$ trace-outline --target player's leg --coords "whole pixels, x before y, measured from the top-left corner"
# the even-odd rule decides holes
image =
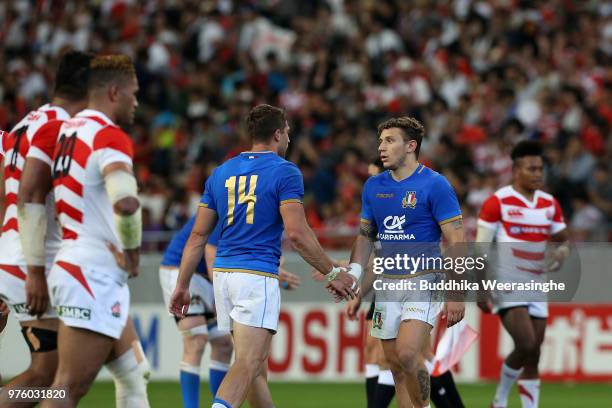
[[[233,326],[233,333],[235,353],[235,360],[233,364],[224,379],[218,391],[212,408],[240,407],[246,397],[248,391],[255,379],[263,373],[265,369],[265,364],[269,351],[273,332],[264,328],[248,326],[234,321]],[[257,387],[263,387],[261,377],[258,381]]]
[[[397,348],[396,339],[382,339],[381,341],[384,354],[386,360],[392,373],[392,375],[395,385],[395,392],[398,408],[407,408],[412,407],[409,392],[407,386],[406,375],[404,371],[397,352]]]
[[[254,380],[247,394],[247,400],[251,408],[274,408],[274,404],[272,398],[268,385],[267,376],[268,372],[267,367],[267,357],[258,376]]]
[[[48,387],[52,383],[57,367],[58,362],[57,347],[57,337],[58,319],[43,319],[39,320],[32,320],[20,322],[24,338],[30,350],[31,361],[29,366],[26,370],[15,377],[3,388],[4,392],[0,396],[0,406],[5,407],[22,407],[35,406],[36,402],[28,403],[19,402],[21,403],[12,402],[7,399],[6,391],[12,388],[33,387]]]
[[[429,373],[424,363],[423,350],[425,346],[425,342],[429,341],[429,334],[432,328],[432,325],[423,321],[413,319],[411,320],[405,320],[401,322],[396,343],[396,351],[398,359],[405,376],[404,380],[413,405],[416,408],[429,407],[430,389]]]
[[[536,334],[529,315],[527,305],[519,306],[498,310],[503,325],[513,340],[514,344],[514,349],[507,357],[502,366],[500,376],[500,380],[496,392],[493,407],[506,407],[508,396],[514,384],[519,378],[527,358],[531,355],[536,352],[537,346]]]
[[[465,408],[457,389],[451,371],[447,371],[441,375],[434,377],[432,375],[434,355],[431,341],[427,341],[425,347],[423,354],[430,377],[431,390],[430,397],[436,408]]]
[[[200,367],[202,358],[208,338],[206,320],[203,315],[195,315],[193,316],[188,316],[178,321],[177,325],[183,340],[183,351],[180,366],[179,380],[181,388],[181,392],[184,408],[191,408],[199,406],[200,391]]]
[[[378,381],[380,368],[378,364],[380,359],[379,355],[380,347],[380,341],[369,334],[369,330],[366,330],[364,346],[365,362],[365,382],[367,406],[369,408],[373,408],[375,405],[376,390]],[[372,302],[369,310],[366,316],[365,325],[367,328],[371,327],[374,308],[374,302]]]
[[[209,385],[212,396],[215,397],[222,382],[229,369],[233,351],[233,342],[230,334],[227,332],[219,330],[217,326],[216,319],[208,320],[208,326],[209,340],[211,347],[209,374]]]
[[[76,407],[81,398],[86,394],[112,349],[115,339],[86,329],[68,326],[60,321],[58,332],[58,349],[59,365],[51,387],[68,389],[66,400],[46,399],[40,405],[47,408],[56,407],[68,408]]]
[[[378,351],[378,365],[380,369],[374,398],[374,408],[388,408],[395,395],[395,383],[393,377],[393,375],[384,353],[382,341],[378,339],[377,343]]]
[[[531,321],[536,337],[536,347],[533,353],[530,353],[526,359],[520,379],[518,380],[519,392],[523,408],[534,408],[538,407],[540,390],[540,384],[538,368],[541,346],[544,340],[545,336],[547,312],[547,305],[541,302],[536,303],[530,303],[528,310],[531,317]]]
[[[139,340],[131,317],[129,317],[120,338],[114,344],[106,363],[106,367],[109,371],[115,384],[116,408],[140,408],[149,407],[147,392],[147,385],[150,374],[150,366],[143,351]]]

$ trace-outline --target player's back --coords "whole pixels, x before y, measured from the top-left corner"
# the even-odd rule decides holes
[[[298,167],[272,152],[244,152],[217,168],[206,183],[202,204],[217,211],[220,225],[220,236],[214,266],[215,270],[233,272],[253,272],[277,275],[280,255],[280,247],[283,225],[280,209],[281,204],[292,201],[301,202],[303,195],[303,179]]]
[[[113,207],[105,187],[103,169],[111,163],[125,163],[131,166],[133,153],[132,143],[128,136],[105,115],[98,111],[86,109],[64,123],[61,129],[54,157],[53,172],[57,212],[62,232],[62,244],[56,259],[77,264],[114,265],[116,260],[106,246],[108,242],[120,247],[114,220]]]
[[[63,122],[69,118],[68,113],[60,107],[47,104],[28,113],[9,133],[5,133],[1,141],[4,155],[4,165],[5,201],[6,209],[0,239],[0,264],[25,265],[25,260],[18,233],[17,205],[20,182],[26,159],[32,157],[51,165],[53,150],[59,129]],[[53,194],[49,194],[46,201],[47,217],[47,226],[46,255],[47,263],[51,262],[59,246],[60,239],[59,232],[55,217],[55,208]]]

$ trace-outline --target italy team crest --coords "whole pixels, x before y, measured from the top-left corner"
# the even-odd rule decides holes
[[[402,200],[402,207],[405,208],[411,207],[409,208],[413,209],[416,207],[417,202],[416,191],[408,191],[405,196]]]

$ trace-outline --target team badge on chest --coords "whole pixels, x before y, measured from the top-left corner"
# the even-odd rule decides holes
[[[407,191],[406,194],[402,200],[402,208],[408,208],[414,209],[416,206],[417,202],[416,191]]]

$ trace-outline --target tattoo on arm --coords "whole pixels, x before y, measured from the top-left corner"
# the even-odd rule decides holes
[[[376,237],[376,231],[375,227],[371,224],[366,222],[361,222],[360,227],[360,234],[364,236],[373,241]]]
[[[421,395],[421,401],[425,402],[425,401],[429,400],[430,396],[430,378],[427,370],[420,369],[417,373],[417,378]]]
[[[455,228],[453,229],[458,230],[463,228],[463,224],[462,219],[458,219],[458,220],[452,222],[451,225]]]

